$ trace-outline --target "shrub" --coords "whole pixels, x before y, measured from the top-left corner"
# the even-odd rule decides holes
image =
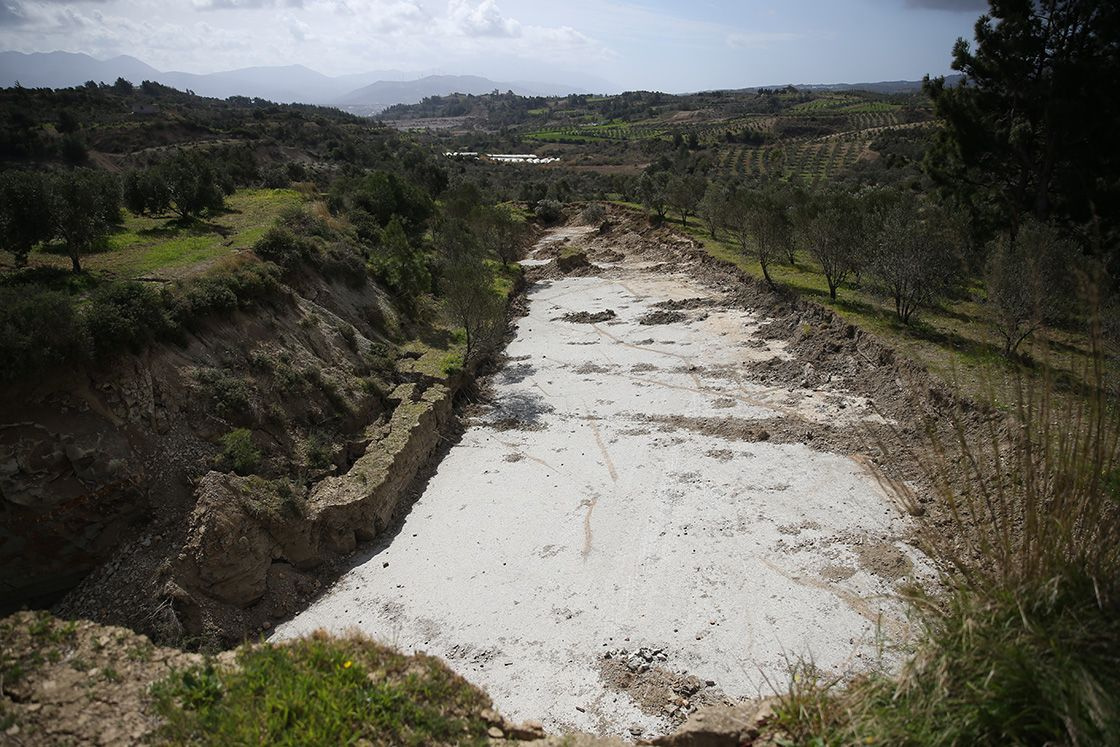
[[[275,226],[267,231],[265,235],[253,245],[253,252],[263,260],[271,262],[287,270],[293,269],[310,260],[316,252],[315,246],[307,239],[301,236],[297,236],[285,227]]]
[[[372,343],[363,355],[363,364],[368,370],[384,374],[390,374],[395,372],[396,368],[390,349],[386,345],[379,343]]]
[[[62,140],[60,148],[60,153],[64,161],[69,164],[73,165],[85,163],[88,158],[88,149],[80,136],[72,134],[65,136]]]
[[[83,315],[90,349],[94,357],[102,357],[126,348],[137,353],[144,345],[170,331],[171,326],[160,294],[141,283],[128,281],[110,283],[99,287],[92,293]]]
[[[339,279],[355,290],[362,287],[370,280],[364,259],[356,249],[343,242],[336,242],[329,245],[320,258],[320,271],[326,278]]]
[[[75,315],[71,299],[65,293],[48,289],[35,285],[16,287],[0,287],[0,380],[11,380],[63,362],[80,352],[81,327],[79,319]]]
[[[376,276],[396,294],[398,298],[407,309],[412,310],[417,297],[431,289],[431,277],[423,251],[409,240],[402,223],[397,217],[393,216],[381,233],[380,246],[372,252],[370,264]]]
[[[585,208],[580,214],[580,223],[591,226],[601,225],[606,217],[606,210],[602,204],[598,203],[592,203]]]
[[[274,264],[268,262],[246,261],[221,266],[203,276],[179,282],[167,294],[168,315],[178,327],[194,328],[206,316],[217,313],[228,313],[240,308],[249,308],[276,298],[282,294],[283,286],[280,280],[280,269]]]
[[[253,444],[251,431],[245,428],[238,428],[222,436],[221,440],[223,461],[237,474],[244,475],[252,473],[259,465],[262,454]]]
[[[244,380],[224,370],[211,368],[196,371],[196,379],[203,390],[204,395],[208,398],[217,415],[227,418],[236,417],[243,418],[249,413],[251,388]]]
[[[313,469],[326,469],[333,466],[334,451],[329,440],[321,434],[316,433],[311,435],[304,443],[304,460],[306,465]]]
[[[323,218],[315,215],[303,206],[293,206],[284,210],[277,221],[279,226],[287,229],[297,236],[317,236],[323,238],[331,238],[334,233]]]
[[[357,332],[353,325],[343,323],[338,329],[339,334],[342,339],[348,348],[353,351],[357,351],[358,347],[357,340]]]
[[[553,200],[540,200],[533,211],[538,220],[547,225],[552,225],[563,219],[563,206],[559,201]]]

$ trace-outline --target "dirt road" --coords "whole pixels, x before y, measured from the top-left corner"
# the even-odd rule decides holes
[[[493,403],[451,450],[390,543],[367,556],[314,605],[276,631],[278,637],[355,627],[399,647],[431,652],[489,691],[499,709],[513,719],[542,719],[548,728],[649,736],[664,732],[697,702],[757,695],[786,684],[788,662],[807,655],[824,671],[856,670],[877,656],[877,636],[905,637],[904,616],[892,591],[908,574],[929,572],[923,557],[905,543],[907,521],[858,459],[768,438],[767,423],[851,425],[878,421],[866,400],[846,393],[839,384],[803,389],[796,383],[752,379],[752,363],[786,355],[782,340],[768,338],[766,317],[721,304],[721,296],[689,275],[668,272],[642,257],[624,256],[585,277],[557,277],[534,285],[505,366],[493,381]],[[567,228],[543,242],[529,265],[541,265],[562,239],[578,245],[582,233]],[[685,687],[682,672],[696,677]]]

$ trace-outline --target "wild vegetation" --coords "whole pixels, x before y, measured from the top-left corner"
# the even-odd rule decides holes
[[[444,375],[475,364],[498,343],[528,218],[554,224],[570,203],[607,200],[643,211],[654,224],[676,224],[712,254],[756,274],[774,290],[816,299],[958,384],[963,395],[993,406],[980,434],[963,422],[927,424],[930,450],[917,454],[943,508],[926,547],[943,567],[944,593],[913,595],[922,632],[901,673],[830,681],[807,665],[797,667],[771,727],[777,738],[805,744],[1108,744],[1120,742],[1120,587],[1120,472],[1117,367],[1120,171],[1114,137],[1120,10],[1082,0],[995,3],[977,25],[975,48],[961,41],[952,54],[963,85],[934,80],[913,94],[784,90],[528,98],[508,94],[439,97],[384,113],[397,124],[438,117],[460,119],[457,129],[406,136],[334,111],[244,99],[208,100],[151,83],[0,92],[0,379],[11,385],[161,343],[174,344],[212,320],[283,300],[307,273],[388,294],[404,316],[380,321],[393,347],[409,349]],[[359,734],[372,741],[415,743],[482,738],[482,723],[447,706],[476,697],[436,667],[411,677],[393,654],[369,643],[310,640],[285,648],[263,646],[243,651],[236,672],[204,666],[178,673],[156,691],[171,742],[339,741]],[[216,368],[197,372],[199,391],[229,425],[213,438],[222,469],[263,481],[287,479],[253,437],[252,388],[232,373]],[[288,395],[316,391],[343,411],[349,406],[331,378],[261,353],[256,371]],[[547,167],[441,160],[441,150],[503,151],[528,148],[563,160]],[[299,476],[328,471],[335,456],[321,423],[301,434]],[[362,349],[368,391],[382,399],[395,363],[387,346]],[[300,506],[297,493],[271,482],[278,504]],[[421,354],[425,339],[441,333],[455,343]],[[602,207],[580,205],[585,224],[601,223]],[[343,325],[336,333],[357,349],[356,331]],[[158,107],[158,115],[133,115],[141,105]]]
[[[83,360],[100,361],[118,351],[176,337],[208,315],[258,303],[284,293],[284,276],[305,267],[361,285],[370,278],[387,288],[421,326],[438,320],[425,310],[440,303],[441,277],[451,278],[446,290],[455,291],[466,279],[481,316],[465,324],[469,357],[479,353],[477,325],[493,326],[502,306],[494,290],[494,259],[507,268],[523,241],[525,221],[506,208],[492,207],[480,191],[460,191],[439,203],[448,182],[441,165],[389,130],[359,126],[356,119],[333,111],[244,100],[213,101],[148,83],[136,89],[122,83],[61,91],[13,89],[2,94],[19,105],[5,109],[7,168],[0,173],[0,241],[12,263],[0,279],[3,376],[8,379]],[[92,148],[118,148],[118,153],[94,152],[114,168],[69,167],[53,139],[56,112],[66,112],[67,130]],[[118,114],[123,106],[150,101],[162,107],[155,120],[129,121]],[[165,145],[128,150],[111,133],[151,129],[135,143],[170,141]],[[56,256],[69,257],[72,277],[60,271]],[[279,148],[299,149],[300,156],[278,159]],[[299,178],[299,192],[287,187]],[[306,139],[308,126],[319,134]],[[244,143],[230,144],[228,134]]]
[[[464,122],[455,142],[473,150],[523,146],[565,159],[543,189],[530,169],[516,169],[506,184],[524,198],[604,197],[646,211],[653,223],[676,222],[715,255],[757,274],[773,287],[808,295],[884,336],[980,401],[992,403],[1007,417],[990,419],[987,433],[930,422],[933,454],[922,459],[944,512],[927,548],[945,567],[943,594],[914,597],[915,615],[925,629],[900,676],[875,675],[831,682],[807,666],[796,670],[772,727],[776,737],[800,744],[1108,744],[1120,740],[1116,673],[1120,589],[1114,536],[1118,526],[1117,318],[1117,151],[1110,131],[1119,119],[1106,81],[1116,73],[1120,12],[1098,3],[1052,0],[1040,3],[994,2],[977,24],[975,46],[959,42],[952,63],[965,82],[928,81],[920,97],[757,91],[672,97],[649,94],[525,102],[525,111],[505,100],[501,130],[470,131],[470,117],[486,122],[492,102],[484,97],[457,101]],[[494,166],[466,164],[459,170],[491,178]],[[427,101],[426,112],[439,112],[440,101]]]

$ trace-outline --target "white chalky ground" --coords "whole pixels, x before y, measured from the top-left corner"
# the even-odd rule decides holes
[[[452,448],[388,546],[365,558],[310,608],[276,629],[277,639],[325,628],[338,633],[354,627],[398,648],[433,653],[489,692],[500,712],[514,720],[539,719],[550,729],[622,734],[635,724],[657,734],[669,726],[602,682],[598,663],[606,650],[652,645],[669,653],[664,667],[714,681],[729,696],[757,696],[787,682],[788,662],[807,655],[823,670],[847,671],[875,658],[879,634],[900,636],[905,616],[892,591],[894,582],[861,569],[857,548],[886,542],[897,546],[923,570],[929,566],[904,542],[906,523],[875,480],[849,456],[817,452],[805,446],[727,440],[664,427],[647,416],[759,419],[783,416],[853,425],[875,418],[863,400],[834,391],[814,392],[751,382],[741,363],[782,354],[782,343],[765,341],[765,320],[744,311],[715,307],[686,311],[687,321],[646,327],[637,321],[660,301],[711,295],[685,276],[651,273],[636,263],[622,263],[603,277],[565,278],[536,285],[507,355],[512,359],[494,383],[496,407]],[[562,321],[567,312],[614,310],[617,318],[594,324]]]

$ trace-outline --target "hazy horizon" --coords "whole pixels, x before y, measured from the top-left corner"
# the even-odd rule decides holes
[[[842,4],[820,0],[729,3],[669,0],[573,0],[563,6],[518,0],[241,0],[0,0],[0,49],[24,52],[78,51],[102,60],[126,54],[165,72],[209,73],[248,67],[299,64],[329,76],[392,70],[410,78],[433,74],[483,76],[498,81],[537,81],[571,85],[598,91],[652,89],[675,92],[792,83],[849,83],[920,78],[948,73],[952,44],[959,37],[971,38],[972,25],[988,4],[974,0],[851,0]]]

